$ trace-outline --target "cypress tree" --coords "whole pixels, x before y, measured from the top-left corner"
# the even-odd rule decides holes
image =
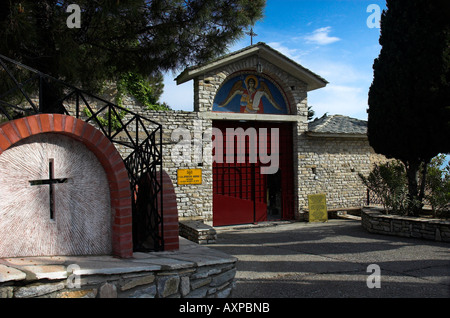
[[[369,91],[368,134],[370,144],[376,152],[391,158],[399,159],[405,166],[407,172],[410,207],[411,214],[417,214],[422,206],[423,186],[418,184],[418,172],[422,166],[424,181],[426,166],[438,153],[450,153],[450,4],[445,0],[387,0],[387,9],[382,13],[380,43],[382,47],[379,56],[374,63],[374,79]]]

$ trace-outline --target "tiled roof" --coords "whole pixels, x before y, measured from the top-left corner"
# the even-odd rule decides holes
[[[324,135],[328,134],[339,135],[356,135],[367,136],[367,121],[357,119],[345,116],[339,115],[332,115],[330,116],[324,116],[309,123],[308,133],[312,135]]]

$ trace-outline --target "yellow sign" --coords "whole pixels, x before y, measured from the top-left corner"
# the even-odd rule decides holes
[[[177,172],[177,181],[178,185],[198,185],[202,184],[202,169],[179,169]]]
[[[309,220],[309,222],[324,222],[328,221],[328,216],[326,202],[326,195],[324,194],[318,194],[314,195],[308,195]]]

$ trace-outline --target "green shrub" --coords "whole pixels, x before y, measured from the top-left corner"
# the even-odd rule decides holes
[[[405,214],[407,213],[408,201],[408,193],[406,172],[403,164],[398,161],[391,161],[383,164],[377,164],[367,177],[359,173],[359,175],[363,182],[372,192],[376,194],[381,201],[386,213]]]
[[[164,85],[163,80],[163,76],[160,74],[153,77],[146,78],[138,74],[129,72],[123,75],[117,83],[118,93],[116,97],[116,102],[122,107],[122,97],[128,94],[133,96],[137,100],[148,110],[155,110],[166,111],[171,109],[166,103],[159,104],[158,100],[163,92]]]
[[[450,162],[444,167],[445,155],[438,155],[437,157],[433,158],[430,164],[428,165],[426,183],[426,193],[425,198],[431,205],[434,217],[450,217]]]
[[[359,173],[359,175],[365,186],[375,194],[381,201],[386,213],[400,214],[405,215],[410,211],[412,206],[422,206],[422,202],[412,202],[408,195],[408,181],[404,165],[399,161],[391,161],[386,163],[375,165],[374,168],[367,177]],[[444,168],[445,155],[439,155],[433,159],[427,167],[425,183],[424,200],[431,205],[434,217],[450,217],[450,162]]]
[[[124,117],[126,115],[126,111],[119,111],[118,116],[114,113],[111,113],[111,130],[114,131],[118,130],[122,128],[121,121]],[[110,115],[108,110],[104,116],[97,116],[97,120],[98,120],[101,126],[107,130],[108,128],[108,123]],[[88,118],[92,116],[92,114],[88,108],[84,108],[83,111],[84,116],[88,117]]]

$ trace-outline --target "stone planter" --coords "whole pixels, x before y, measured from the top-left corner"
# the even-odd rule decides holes
[[[373,208],[362,208],[361,219],[362,225],[368,232],[389,235],[404,237],[410,237],[436,241],[443,242],[450,242],[450,221],[446,221],[438,219],[423,218],[417,217],[412,217],[393,215],[388,215],[382,214],[381,209]]]

